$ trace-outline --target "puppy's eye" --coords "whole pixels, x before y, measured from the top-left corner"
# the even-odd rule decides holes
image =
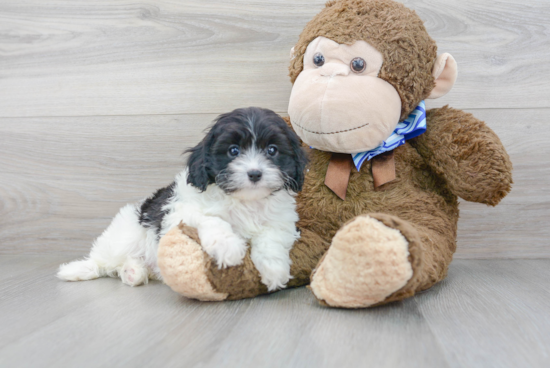
[[[352,59],[350,63],[351,70],[357,73],[359,73],[363,72],[366,68],[367,63],[366,62],[365,60],[359,57],[355,57],[357,58]]]
[[[313,58],[313,63],[318,67],[324,66],[325,60],[324,56],[320,53],[316,53]]]
[[[274,145],[270,145],[269,147],[268,145],[267,151],[268,155],[273,156],[275,156],[278,152],[278,148]]]
[[[240,154],[240,150],[238,146],[234,145],[233,145],[229,147],[228,151],[228,155],[231,157],[236,157]]]

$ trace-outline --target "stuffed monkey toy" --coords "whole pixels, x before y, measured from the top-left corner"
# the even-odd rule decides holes
[[[415,12],[392,0],[339,0],[328,2],[325,8],[308,23],[291,52],[290,79],[293,85],[289,106],[289,123],[309,149],[310,163],[302,191],[296,198],[301,236],[290,252],[292,262],[289,288],[309,284],[314,295],[323,305],[347,308],[363,308],[408,298],[444,279],[456,248],[457,224],[459,214],[457,198],[496,206],[510,190],[512,182],[510,159],[499,139],[490,128],[470,114],[448,107],[425,111],[424,100],[441,97],[451,90],[457,75],[457,64],[450,54],[437,55],[437,47]],[[163,236],[159,245],[158,262],[165,281],[171,288],[187,297],[203,300],[233,300],[265,294],[267,290],[248,255],[240,266],[220,269],[201,248],[196,230],[182,224]]]

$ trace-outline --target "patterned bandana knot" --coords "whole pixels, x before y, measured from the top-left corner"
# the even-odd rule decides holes
[[[426,113],[425,102],[421,101],[419,105],[415,109],[404,121],[398,123],[397,127],[389,138],[383,141],[381,145],[371,150],[354,154],[352,154],[353,161],[358,171],[359,171],[365,160],[369,160],[382,153],[390,151],[404,144],[406,140],[411,139],[422,134],[426,131]]]

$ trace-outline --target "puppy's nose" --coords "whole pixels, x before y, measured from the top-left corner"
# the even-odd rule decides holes
[[[262,172],[258,170],[252,170],[248,172],[248,176],[250,181],[256,183],[254,182],[258,182],[261,178],[262,176]]]

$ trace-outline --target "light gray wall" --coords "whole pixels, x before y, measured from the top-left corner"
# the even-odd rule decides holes
[[[257,105],[285,114],[291,86],[287,74],[289,52],[307,21],[322,8],[324,0],[246,1],[111,1],[16,1],[0,0],[0,254],[70,252],[83,254],[122,204],[140,199],[162,185],[168,184],[182,165],[181,151],[199,141],[202,131],[217,114],[239,107]],[[466,1],[462,0],[424,1],[403,1],[418,12],[442,52],[450,52],[459,62],[459,79],[452,93],[429,104],[429,108],[447,104],[473,113],[498,133],[513,159],[515,184],[512,192],[497,208],[463,202],[457,258],[550,257],[550,135],[547,122],[550,109],[550,2],[544,0]]]

